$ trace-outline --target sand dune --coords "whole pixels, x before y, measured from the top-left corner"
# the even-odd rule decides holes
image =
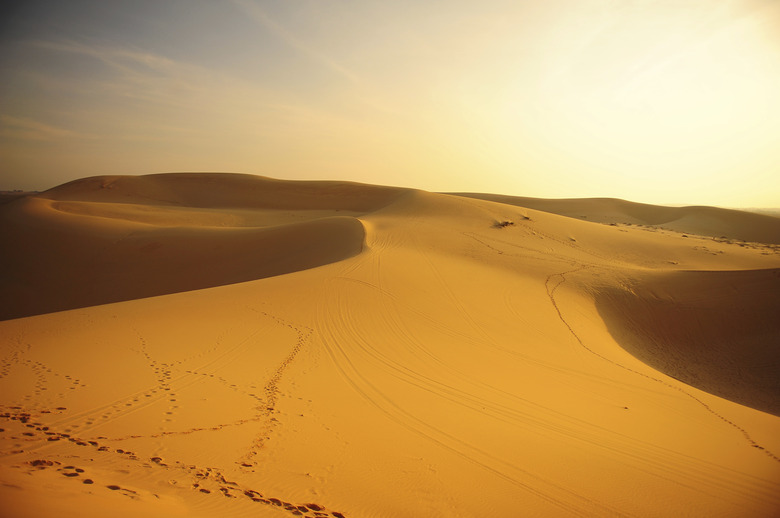
[[[70,183],[11,203],[0,212],[0,241],[11,244],[0,259],[3,290],[0,299],[0,318],[13,318],[252,280],[309,268],[349,257],[361,252],[364,236],[362,224],[355,216],[385,204],[400,194],[399,190],[333,182],[307,183],[296,189],[290,184],[252,176],[171,174],[142,177],[91,178]]]
[[[143,176],[106,176],[87,178],[70,182],[40,194],[41,198],[56,200],[91,201],[114,203],[125,202],[194,207],[225,208],[258,208],[316,210],[320,209],[364,211],[376,210],[389,203],[406,190],[397,188],[373,186],[344,182],[313,181],[309,182],[290,182],[252,175],[221,173],[169,173]]]
[[[780,504],[780,422],[776,379],[780,256],[772,238],[772,223],[729,211],[706,220],[709,209],[690,209],[671,219],[666,207],[643,206],[630,227],[604,218],[626,216],[629,202],[560,201],[555,211],[460,196],[333,182],[289,182],[236,175],[180,174],[86,179],[0,206],[4,242],[0,374],[0,498],[12,516],[306,516],[311,517],[652,516],[775,516]],[[671,227],[690,216],[715,233],[718,220],[751,244],[731,242]]]
[[[609,198],[579,199],[547,199],[471,193],[457,193],[457,195],[509,204],[600,223],[656,226],[672,230],[719,238],[771,244],[780,244],[780,218],[769,215],[736,210],[702,206],[670,207],[644,204]]]

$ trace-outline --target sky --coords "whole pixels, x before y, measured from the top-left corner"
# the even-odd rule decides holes
[[[614,197],[648,203],[713,205],[733,207],[780,207],[780,0],[257,0],[29,0],[2,3],[0,10],[0,189],[42,190],[85,176],[186,171],[246,172],[279,178],[344,180],[452,192],[486,192],[547,198]]]

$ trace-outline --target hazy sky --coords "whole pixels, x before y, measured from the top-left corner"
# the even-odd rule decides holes
[[[45,189],[81,176],[182,171],[248,172],[289,179],[343,179],[448,191],[477,191],[543,197],[618,197],[635,201],[740,206],[780,206],[780,0],[391,0],[102,0],[4,2],[0,16],[0,189]]]

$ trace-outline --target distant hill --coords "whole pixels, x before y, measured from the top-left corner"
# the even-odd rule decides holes
[[[491,201],[543,211],[577,219],[606,224],[650,225],[675,231],[727,239],[772,244],[780,244],[780,218],[760,211],[766,210],[778,213],[778,209],[757,209],[749,211],[703,206],[672,207],[638,203],[612,198],[550,199],[475,193],[448,193],[453,195]]]

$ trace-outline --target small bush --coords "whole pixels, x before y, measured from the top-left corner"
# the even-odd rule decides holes
[[[504,220],[502,221],[496,221],[493,226],[495,228],[505,228],[505,227],[514,225],[514,222],[509,220]]]

